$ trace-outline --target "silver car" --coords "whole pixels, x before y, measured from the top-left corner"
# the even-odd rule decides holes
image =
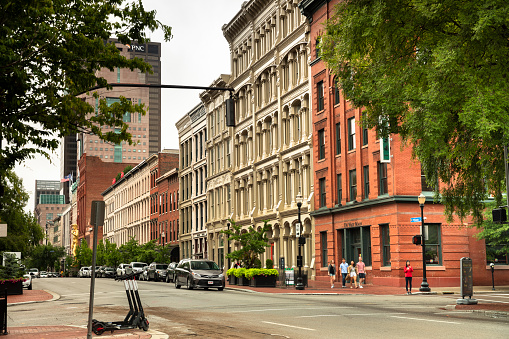
[[[175,269],[175,286],[177,289],[184,285],[190,290],[196,287],[207,289],[210,288],[216,288],[221,292],[225,286],[225,278],[223,272],[214,261],[203,259],[183,259]]]

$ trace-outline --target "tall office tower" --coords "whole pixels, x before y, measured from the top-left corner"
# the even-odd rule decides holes
[[[63,178],[71,173],[73,177],[73,180],[60,183],[61,194],[64,195],[66,204],[70,203],[69,189],[72,181],[74,181],[77,175],[77,150],[76,135],[74,134],[63,137],[61,141],[60,170],[60,178]]]
[[[108,42],[113,42],[122,55],[130,59],[141,58],[152,66],[153,74],[145,73],[135,70],[117,68],[113,71],[106,69],[101,69],[98,75],[104,77],[109,83],[133,84],[133,87],[115,87],[111,90],[101,89],[97,90],[99,98],[84,94],[83,98],[98,110],[99,99],[105,99],[108,105],[119,101],[121,95],[135,103],[145,103],[147,112],[146,116],[136,113],[131,114],[126,113],[123,120],[129,124],[128,131],[132,134],[132,138],[136,145],[130,145],[125,142],[116,145],[104,142],[94,135],[84,133],[78,134],[78,160],[85,152],[89,156],[98,156],[103,162],[130,163],[138,163],[146,159],[152,154],[158,153],[161,147],[160,135],[161,131],[161,88],[144,88],[136,87],[135,84],[161,84],[160,66],[160,43],[152,42],[144,44],[137,44],[125,45],[111,38]],[[116,127],[110,126],[104,126],[104,132],[114,131]]]
[[[40,200],[41,195],[46,195],[45,199],[49,199],[46,197],[49,195],[60,196],[60,181],[48,180],[35,180],[35,193],[34,210],[36,209],[37,205],[41,203]],[[47,200],[42,203],[53,203]],[[55,199],[60,199],[59,197]]]

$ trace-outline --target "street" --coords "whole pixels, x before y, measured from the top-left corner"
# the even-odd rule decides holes
[[[457,312],[445,310],[446,305],[456,304],[452,296],[432,295],[401,295],[389,296],[361,295],[302,295],[251,293],[238,291],[197,290],[175,289],[173,284],[150,282],[138,282],[141,300],[151,328],[168,334],[170,338],[190,335],[211,338],[260,338],[271,336],[293,338],[333,338],[348,335],[359,337],[391,338],[401,336],[416,338],[506,338],[509,323],[507,318],[495,319],[468,312]],[[34,289],[43,289],[57,293],[61,296],[60,300],[31,304],[10,306],[8,310],[8,326],[59,325],[87,325],[90,278],[47,278],[34,280]],[[129,309],[123,283],[108,279],[96,279],[94,310],[94,318],[104,321],[122,321]],[[509,300],[508,295],[498,295],[500,299]]]

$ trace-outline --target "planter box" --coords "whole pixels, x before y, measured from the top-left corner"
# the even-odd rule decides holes
[[[21,295],[23,294],[23,290],[22,281],[13,282],[7,281],[2,282],[4,283],[0,283],[0,292],[4,290],[5,288],[7,291],[7,295]]]
[[[239,277],[237,281],[237,285],[242,286],[250,286],[249,281],[250,283],[250,280],[245,278],[245,276],[240,276],[242,277]]]
[[[229,285],[237,285],[238,281],[237,277],[236,276],[232,274],[232,275],[229,276]]]
[[[252,287],[276,287],[277,277],[278,276],[272,275],[265,276],[261,275],[257,275],[252,277],[254,278],[250,280],[249,286]]]

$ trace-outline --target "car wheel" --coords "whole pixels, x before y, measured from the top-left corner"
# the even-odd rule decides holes
[[[188,278],[187,281],[187,288],[188,290],[192,290],[193,288],[193,286],[190,278]]]
[[[31,282],[27,289],[30,290],[32,290],[32,282]]]
[[[219,286],[218,291],[223,291],[224,287],[220,287]]]
[[[181,286],[182,285],[178,284],[178,280],[176,279],[174,279],[175,288],[178,289],[182,288],[181,287]]]
[[[156,274],[154,274],[154,281],[157,282],[159,281],[158,275]]]
[[[165,283],[169,283],[170,282],[169,277],[167,274],[165,281],[167,282]]]

